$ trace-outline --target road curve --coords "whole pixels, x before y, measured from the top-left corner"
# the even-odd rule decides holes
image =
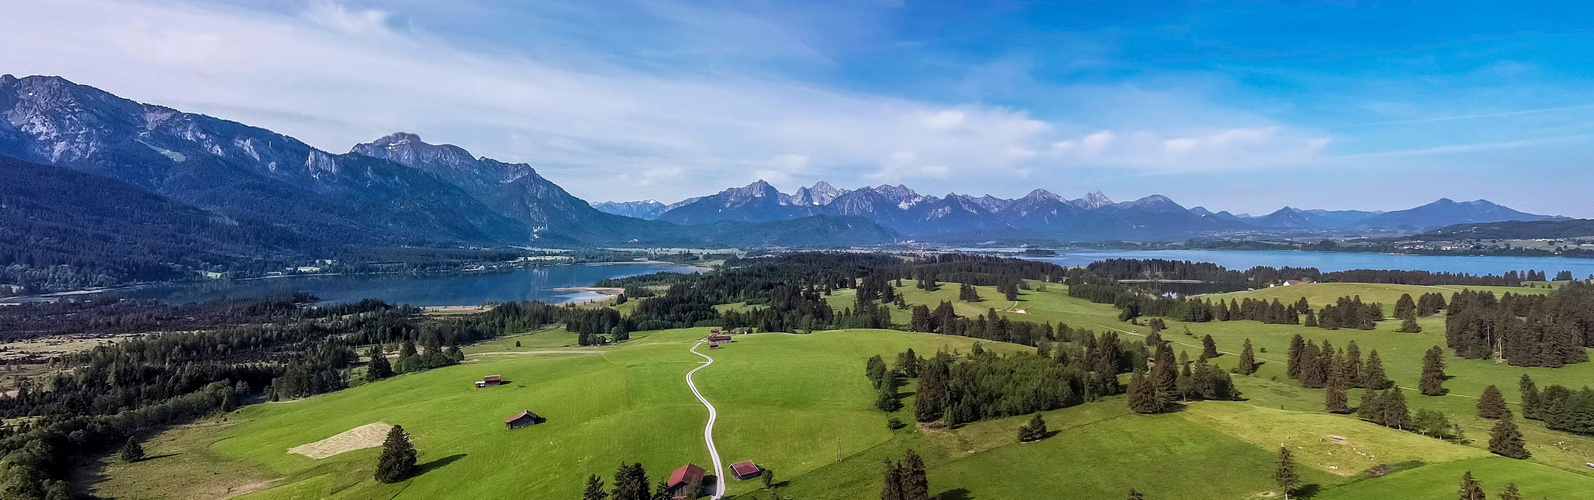
[[[702,357],[707,360],[698,367],[688,371],[685,377],[687,384],[699,401],[708,409],[709,415],[704,432],[704,437],[707,448],[712,458],[713,467],[710,471],[714,472],[717,483],[711,496],[712,500],[719,500],[723,495],[726,488],[726,483],[721,459],[715,446],[712,434],[715,421],[717,417],[717,412],[715,408],[700,392],[693,381],[692,376],[695,372],[712,364],[714,359],[696,350],[703,342],[698,342],[689,350],[694,354]]]

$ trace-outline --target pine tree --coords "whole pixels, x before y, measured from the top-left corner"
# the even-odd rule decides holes
[[[1287,499],[1289,493],[1299,486],[1299,480],[1292,454],[1287,448],[1281,447],[1278,454],[1277,465],[1274,475],[1275,482],[1284,492]]]
[[[1030,442],[1039,440],[1044,438],[1048,432],[1047,425],[1040,413],[1036,413],[1030,421],[1019,428],[1019,440],[1022,442]]]
[[[390,363],[379,344],[371,348],[369,354],[370,358],[365,375],[365,381],[375,381],[387,378],[393,375],[393,371]]]
[[[1434,346],[1425,353],[1421,378],[1419,382],[1419,389],[1422,394],[1430,396],[1444,395],[1447,391],[1442,387],[1446,376],[1443,370],[1443,350],[1438,346]]]
[[[1502,394],[1495,385],[1489,385],[1485,389],[1481,396],[1477,405],[1478,415],[1483,418],[1496,419],[1508,417],[1510,413]]]
[[[1316,313],[1309,309],[1305,311],[1305,318],[1303,321],[1303,327],[1316,328],[1320,326]]]
[[[607,500],[608,494],[605,490],[605,484],[599,476],[594,474],[589,476],[583,495],[583,500]]]
[[[416,463],[417,452],[401,426],[395,425],[390,430],[383,444],[383,448],[375,474],[375,478],[382,483],[394,483],[406,479],[413,473]]]
[[[1523,500],[1520,492],[1514,483],[1510,483],[1499,493],[1499,500]]]
[[[902,475],[902,500],[930,500],[930,494],[925,467],[921,457],[911,449],[907,449],[901,463]]]
[[[1156,387],[1147,380],[1143,371],[1136,370],[1131,376],[1128,389],[1129,398],[1128,402],[1132,411],[1139,414],[1154,414],[1162,411]]]
[[[1387,391],[1379,397],[1380,405],[1382,412],[1382,425],[1398,429],[1406,429],[1410,421],[1410,415],[1401,388],[1397,386]]]
[[[1343,371],[1337,368],[1330,371],[1325,393],[1325,411],[1338,414],[1344,414],[1352,412],[1348,404],[1347,384],[1344,379]]]
[[[1499,420],[1491,431],[1489,450],[1496,454],[1512,458],[1525,459],[1530,457],[1531,453],[1526,450],[1522,435],[1513,418],[1508,416]]]
[[[119,450],[118,454],[120,459],[125,462],[136,462],[143,459],[145,455],[144,451],[141,446],[134,437],[129,437],[123,447]]]
[[[1305,340],[1300,334],[1296,334],[1291,341],[1288,352],[1286,372],[1289,378],[1294,379],[1299,378],[1302,364],[1303,353],[1305,346]]]
[[[1251,342],[1248,338],[1244,341],[1242,349],[1236,368],[1236,372],[1243,375],[1249,375],[1255,373],[1256,369],[1256,363]]]
[[[1415,317],[1417,308],[1413,299],[1409,293],[1402,295],[1397,301],[1395,307],[1395,316],[1400,318]]]
[[[1479,482],[1475,480],[1469,470],[1463,474],[1459,495],[1459,500],[1485,500],[1486,496]]]
[[[902,467],[888,458],[884,461],[883,484],[880,496],[880,500],[906,500],[903,494],[903,474]]]
[[[1527,419],[1540,419],[1539,408],[1541,400],[1540,395],[1533,380],[1527,374],[1523,374],[1519,381],[1519,387],[1522,398],[1523,416]]]
[[[772,469],[766,467],[761,470],[760,477],[764,489],[772,489],[775,483],[775,475]]]
[[[1363,387],[1362,376],[1362,364],[1363,364],[1359,347],[1354,340],[1347,343],[1345,350],[1346,357],[1345,364],[1341,367],[1347,387]]]
[[[610,495],[613,500],[651,500],[661,492],[667,492],[666,484],[661,480],[653,496],[649,494],[649,489],[652,485],[649,480],[645,469],[641,463],[626,464],[622,462],[618,467],[614,475],[614,485]]]
[[[1369,352],[1367,361],[1362,371],[1362,386],[1370,390],[1381,390],[1388,387],[1391,384],[1386,375],[1377,351],[1375,349]]]
[[[1378,391],[1367,389],[1364,392],[1359,405],[1356,411],[1359,418],[1382,425],[1383,411]]]
[[[1204,336],[1202,340],[1203,350],[1200,358],[1215,358],[1219,356],[1219,354],[1216,348],[1214,339],[1213,339],[1210,334]]]
[[[1422,327],[1416,322],[1416,316],[1414,312],[1404,317],[1401,326],[1395,331],[1405,333],[1419,333],[1422,331]]]
[[[1148,378],[1148,382],[1154,385],[1159,408],[1166,407],[1178,395],[1178,381],[1179,369],[1171,348],[1166,344],[1157,349],[1154,371]]]

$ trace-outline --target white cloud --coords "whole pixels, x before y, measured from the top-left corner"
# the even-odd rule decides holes
[[[596,199],[679,198],[712,192],[755,175],[774,182],[829,180],[841,186],[866,180],[981,179],[993,173],[1016,177],[1068,167],[1120,166],[1155,170],[1275,165],[1303,161],[1317,155],[1327,141],[1277,126],[1234,128],[1188,134],[1124,127],[1090,133],[1080,125],[1038,120],[1024,110],[993,106],[931,103],[837,90],[812,84],[729,72],[642,71],[576,50],[549,56],[464,49],[412,28],[394,29],[402,13],[357,8],[322,0],[291,16],[223,6],[110,0],[63,0],[9,5],[0,25],[11,46],[0,54],[0,71],[22,74],[57,74],[128,97],[263,126],[335,152],[397,130],[416,132],[431,141],[456,143],[479,155],[530,163],[577,195]]]

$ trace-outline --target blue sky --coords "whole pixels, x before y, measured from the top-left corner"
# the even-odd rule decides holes
[[[1187,205],[1265,214],[1281,206],[1398,210],[1442,197],[1491,200],[1529,211],[1594,217],[1583,197],[1594,184],[1594,58],[1594,7],[1571,2],[926,2],[911,1],[769,2],[395,0],[384,2],[314,0],[153,2],[122,0],[62,0],[9,7],[0,24],[14,48],[0,54],[0,73],[60,75],[128,97],[265,126],[335,152],[399,129],[503,160],[527,162],[577,195],[592,201],[656,198],[667,202],[765,178],[787,192],[822,179],[842,187],[899,182],[931,195],[953,192],[1015,197],[1041,187],[1072,197],[1099,190],[1118,200],[1163,193]]]

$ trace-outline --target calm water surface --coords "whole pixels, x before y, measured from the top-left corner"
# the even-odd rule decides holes
[[[392,303],[428,306],[479,305],[490,300],[499,302],[531,300],[553,303],[575,302],[602,297],[594,292],[556,289],[588,286],[599,280],[665,271],[693,273],[694,268],[660,263],[607,263],[601,264],[561,265],[522,269],[498,273],[480,273],[431,277],[415,277],[392,275],[310,276],[217,282],[168,284],[107,292],[119,297],[160,300],[179,303],[229,298],[254,298],[295,291],[310,293],[327,303],[351,302],[367,298],[381,299]]]
[[[1594,259],[1582,259],[1551,257],[1465,256],[1433,256],[1353,253],[1288,251],[1167,250],[1138,251],[1129,250],[1059,250],[1057,257],[1024,257],[1029,259],[1051,262],[1067,266],[1082,266],[1105,259],[1119,258],[1185,260],[1201,262],[1212,262],[1233,270],[1244,270],[1258,265],[1276,267],[1314,267],[1325,272],[1365,269],[1419,270],[1483,275],[1490,274],[1499,275],[1511,271],[1532,270],[1545,271],[1552,276],[1558,271],[1569,270],[1579,279],[1594,275]],[[1006,252],[1020,249],[1001,249]]]

